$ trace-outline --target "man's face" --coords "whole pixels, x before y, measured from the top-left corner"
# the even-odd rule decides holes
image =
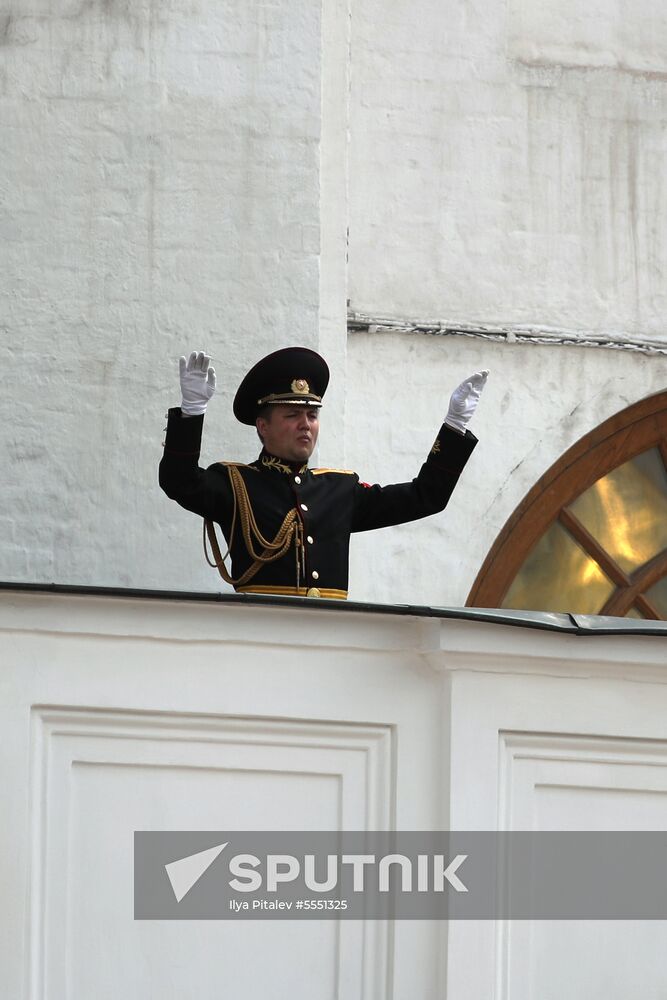
[[[258,417],[257,428],[263,439],[264,447],[270,454],[291,462],[307,462],[315,448],[319,431],[319,409],[303,406],[275,405],[270,408],[268,417]]]

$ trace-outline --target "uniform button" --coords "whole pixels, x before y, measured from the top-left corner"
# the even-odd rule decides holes
[[[306,504],[301,504],[301,509],[305,511],[308,511],[308,508]]]
[[[319,579],[319,574],[317,571],[313,571],[312,574],[312,578],[316,580]]]
[[[312,536],[308,535],[307,538],[307,542],[312,545],[314,540]]]
[[[295,480],[294,480],[296,484],[301,484],[301,478],[297,475],[296,477],[295,475]]]
[[[314,587],[308,589],[306,596],[309,598],[321,598],[321,593],[319,589]]]

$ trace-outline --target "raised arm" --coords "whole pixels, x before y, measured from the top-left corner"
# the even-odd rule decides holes
[[[227,475],[222,474],[222,467],[213,467],[207,470],[198,466],[204,415],[216,388],[215,370],[210,366],[210,357],[203,352],[192,352],[187,360],[183,355],[179,361],[182,407],[169,409],[164,452],[159,468],[159,483],[164,492],[183,507],[204,517],[219,521],[230,502],[230,493]]]
[[[355,491],[352,531],[364,531],[412,521],[439,512],[445,508],[463,470],[477,443],[477,438],[466,428],[476,409],[489,372],[485,370],[474,374],[460,384],[451,396],[447,415],[428,456],[416,478],[409,482],[384,486],[359,483]]]

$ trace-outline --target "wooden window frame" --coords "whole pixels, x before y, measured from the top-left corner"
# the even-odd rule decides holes
[[[667,574],[667,549],[632,574],[625,573],[572,513],[564,509],[602,477],[651,448],[657,447],[667,469],[667,390],[632,405],[608,419],[566,451],[534,485],[505,524],[484,561],[466,601],[468,607],[500,607],[512,583],[530,551],[547,529],[558,520],[590,556],[594,558],[616,586],[600,614],[623,616],[635,605],[646,618],[661,619],[660,614],[644,593]]]

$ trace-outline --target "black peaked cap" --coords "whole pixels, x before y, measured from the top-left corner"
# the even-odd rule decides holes
[[[235,395],[233,406],[234,414],[239,421],[248,425],[254,425],[258,412],[264,405],[275,404],[300,405],[320,407],[329,381],[329,369],[324,359],[314,351],[303,347],[290,347],[272,353],[257,362],[243,379]]]

